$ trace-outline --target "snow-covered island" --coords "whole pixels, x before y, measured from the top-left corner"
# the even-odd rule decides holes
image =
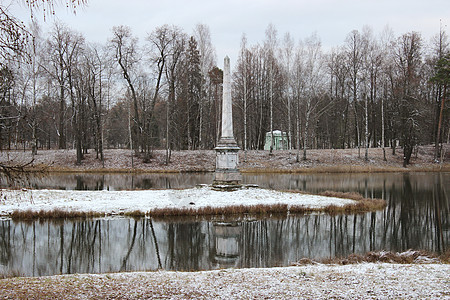
[[[328,207],[340,207],[357,205],[358,201],[334,197],[287,192],[256,188],[244,188],[234,191],[225,192],[215,190],[208,185],[194,188],[178,190],[144,190],[122,191],[87,191],[65,190],[31,190],[25,189],[11,190],[7,189],[1,190],[0,209],[0,216],[9,216],[16,212],[50,212],[54,211],[78,214],[89,216],[116,215],[128,215],[140,212],[142,216],[159,210],[162,214],[168,211],[188,211],[194,214],[202,214],[205,210],[220,211],[226,212],[227,208],[243,208],[242,212],[254,208],[269,209],[275,207],[279,209],[281,207],[288,211],[305,209],[307,211],[320,211]]]

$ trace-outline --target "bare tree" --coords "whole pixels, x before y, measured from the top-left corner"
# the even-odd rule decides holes
[[[149,44],[149,51],[150,61],[155,71],[155,84],[153,97],[152,97],[149,109],[149,122],[155,122],[154,108],[162,85],[166,82],[169,84],[169,98],[166,104],[166,162],[168,164],[170,160],[170,113],[171,105],[174,105],[175,101],[175,86],[177,79],[177,67],[184,49],[184,44],[186,39],[185,35],[179,27],[174,26],[170,26],[166,24],[155,29],[146,37]]]
[[[436,74],[430,79],[438,84],[443,86],[443,90],[440,108],[438,122],[437,135],[436,139],[435,152],[435,161],[439,161],[441,156],[440,154],[441,148],[440,150],[439,144],[441,141],[441,132],[444,113],[445,101],[447,92],[447,88],[450,83],[450,54],[447,54],[438,61],[436,65]]]
[[[175,110],[176,94],[176,86],[180,80],[181,74],[179,67],[181,61],[185,50],[185,45],[187,37],[183,33],[179,32],[179,33],[175,40],[170,54],[167,59],[166,68],[165,75],[166,73],[166,79],[168,83],[168,90],[169,88],[168,97],[166,103],[166,156],[165,163],[168,164],[170,163],[171,151],[171,136],[170,136],[173,114],[173,110]]]
[[[418,79],[419,73],[422,63],[422,55],[421,51],[422,45],[422,41],[420,35],[415,32],[411,32],[402,36],[398,39],[397,46],[395,50],[395,61],[398,72],[396,85],[398,85],[396,96],[398,102],[397,109],[398,107],[399,122],[398,124],[401,136],[400,138],[403,148],[403,166],[405,167],[409,164],[413,149],[417,141],[417,132],[419,129],[419,122],[420,115],[418,94],[419,83]]]
[[[346,41],[346,49],[348,62],[349,74],[351,85],[352,96],[355,119],[356,133],[356,138],[358,149],[358,155],[360,158],[360,147],[361,145],[360,140],[360,127],[358,113],[357,109],[358,105],[359,91],[362,80],[361,73],[363,69],[364,58],[365,52],[365,44],[363,39],[360,33],[356,29],[347,36]]]
[[[244,160],[247,161],[247,112],[248,104],[247,106],[248,92],[248,88],[247,84],[249,80],[248,79],[248,59],[247,40],[245,35],[243,35],[241,41],[241,49],[240,56],[238,60],[241,70],[242,83],[243,89],[242,94],[243,124],[244,136],[243,140],[243,144],[245,156]]]
[[[88,90],[88,98],[93,110],[92,112],[95,124],[94,134],[96,154],[96,158],[101,160],[104,166],[103,139],[103,122],[102,118],[103,112],[103,88],[105,61],[105,54],[99,45],[92,45],[86,48],[84,60],[85,61],[86,87]]]
[[[59,149],[66,149],[66,108],[66,98],[68,92],[71,102],[74,99],[73,88],[74,65],[77,61],[80,49],[84,43],[84,40],[82,36],[72,31],[64,25],[60,23],[55,23],[50,37],[48,40],[48,45],[49,61],[43,68],[51,78],[57,82],[59,91],[59,100],[58,123],[57,133],[59,138]]]
[[[388,98],[389,88],[389,81],[390,77],[389,75],[389,71],[393,63],[392,59],[392,55],[390,55],[390,51],[391,47],[394,43],[394,39],[392,31],[388,28],[385,28],[382,33],[380,39],[380,51],[382,67],[382,74],[381,72],[382,80],[382,90],[383,90],[381,98],[381,146],[383,150],[383,160],[386,161],[385,140],[386,142],[386,130],[385,126],[386,122],[386,115],[385,102]]]
[[[205,122],[204,110],[206,103],[206,99],[208,95],[207,87],[210,86],[208,72],[215,66],[216,62],[216,56],[215,49],[212,43],[210,31],[208,26],[204,24],[197,24],[195,27],[193,36],[197,42],[198,49],[200,57],[200,67],[202,78],[202,88],[200,96],[199,105],[199,146],[201,150],[205,147],[205,143],[203,138],[204,134]]]
[[[446,91],[449,81],[448,67],[449,63],[449,49],[450,45],[448,40],[448,36],[441,24],[440,32],[434,39],[434,56],[437,61],[435,63],[435,70],[436,74],[431,78],[432,82],[437,83],[436,100],[436,114],[437,116],[435,140],[435,161],[439,161],[440,157],[441,147],[440,148],[441,138],[442,125],[445,103]]]
[[[270,109],[270,122],[271,142],[269,155],[273,154],[274,139],[274,135],[273,120],[274,122],[273,113],[274,91],[273,87],[275,78],[274,77],[274,70],[276,62],[275,53],[278,41],[277,40],[277,31],[273,24],[269,24],[267,28],[265,33],[266,35],[266,39],[264,45],[265,50],[266,54],[266,62],[268,66],[268,71],[269,89],[268,93]]]
[[[293,85],[292,72],[292,68],[294,57],[294,42],[292,38],[289,33],[286,33],[283,40],[283,46],[281,50],[281,55],[283,64],[285,81],[286,81],[285,89],[285,93],[287,112],[288,134],[288,149],[291,150],[292,148],[292,142],[291,140],[293,135],[292,132],[291,110],[292,106],[292,93]]]
[[[117,27],[113,27],[113,37],[110,41],[115,53],[115,59],[119,65],[124,79],[126,80],[128,87],[131,93],[131,97],[134,111],[134,116],[132,124],[132,139],[135,146],[135,153],[139,153],[139,148],[142,144],[142,126],[139,112],[139,108],[137,96],[134,84],[132,77],[135,70],[138,59],[137,39],[133,36],[129,27],[123,26],[119,26]],[[133,145],[130,143],[131,150],[133,150]]]

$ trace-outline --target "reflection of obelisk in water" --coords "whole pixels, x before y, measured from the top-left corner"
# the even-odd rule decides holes
[[[232,109],[231,88],[230,61],[227,55],[224,60],[223,87],[222,112],[222,120],[221,137],[216,148],[216,165],[215,176],[213,184],[215,186],[223,185],[228,186],[235,186],[239,185],[242,179],[242,175],[238,169],[238,154],[239,148],[234,138],[233,131]]]
[[[240,223],[235,222],[216,222],[218,223],[213,223],[213,227],[215,240],[215,253],[214,260],[220,268],[228,267],[235,267],[239,261],[240,252],[239,249],[239,242],[242,228]]]

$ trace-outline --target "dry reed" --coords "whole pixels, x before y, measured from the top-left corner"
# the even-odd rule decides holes
[[[23,220],[28,221],[26,220],[47,219],[58,219],[81,218],[91,218],[103,216],[105,215],[100,213],[90,211],[86,212],[82,211],[68,211],[61,209],[57,208],[52,210],[45,210],[35,211],[30,209],[28,210],[16,210],[11,213],[10,217],[14,220]]]

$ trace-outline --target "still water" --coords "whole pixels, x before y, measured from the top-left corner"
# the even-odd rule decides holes
[[[357,191],[368,197],[385,198],[389,204],[384,211],[354,215],[313,215],[260,219],[242,218],[234,220],[163,220],[122,218],[77,220],[61,222],[48,221],[31,223],[0,219],[0,273],[35,276],[70,273],[95,273],[125,271],[165,269],[170,270],[203,270],[230,267],[236,268],[286,266],[303,258],[320,259],[381,250],[402,251],[411,249],[441,252],[450,246],[450,227],[448,195],[450,191],[450,173],[414,173],[390,174],[280,174],[244,175],[245,183],[257,183],[262,187],[278,189],[292,189],[316,192],[324,190],[347,191]],[[35,188],[86,189],[108,190],[159,188],[182,188],[211,182],[213,174],[135,175],[75,175],[71,174],[30,180],[29,184]]]

